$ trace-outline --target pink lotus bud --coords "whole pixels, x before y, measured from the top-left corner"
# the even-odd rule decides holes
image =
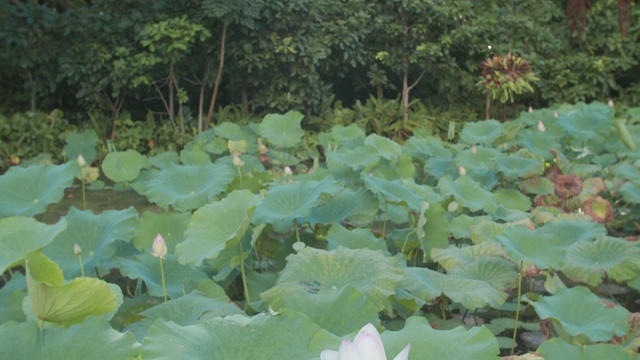
[[[529,106],[528,111],[530,113],[534,112],[533,111],[533,110],[532,106]]]
[[[554,113],[554,117],[557,118],[559,117],[559,114],[556,110]]]
[[[608,104],[610,107],[614,107],[614,103],[613,99],[610,98],[608,102]]]
[[[284,173],[287,175],[291,175],[293,173],[290,167],[288,166],[287,165],[284,169]]]
[[[537,125],[537,130],[541,132],[545,132],[546,128],[543,122],[541,121],[539,121]]]
[[[460,176],[464,176],[466,175],[466,171],[464,167],[460,165],[459,168],[459,174]]]
[[[86,161],[82,155],[80,155],[82,154],[78,155],[76,160],[78,164],[82,167],[84,167],[86,165]]]
[[[476,154],[477,153],[477,149],[475,145],[473,146],[472,146],[471,150],[472,154]]]
[[[158,233],[153,242],[152,247],[152,255],[159,258],[164,259],[164,258],[167,253],[167,246],[165,241],[160,233]]]

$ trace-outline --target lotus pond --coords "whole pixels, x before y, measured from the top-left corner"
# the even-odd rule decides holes
[[[313,138],[300,127],[304,116],[295,112],[268,115],[258,124],[242,125],[223,123],[197,136],[180,151],[145,156],[131,150],[113,151],[95,168],[97,136],[91,132],[69,134],[64,152],[70,161],[60,165],[33,162],[9,169],[0,179],[0,341],[4,356],[16,359],[135,359],[319,359],[323,349],[338,350],[343,339],[351,340],[369,322],[379,331],[388,359],[410,344],[409,359],[495,359],[499,358],[556,359],[637,359],[640,342],[640,315],[636,314],[640,276],[640,154],[633,139],[640,139],[640,107],[616,115],[613,107],[601,103],[581,104],[524,112],[518,119],[506,123],[490,120],[469,123],[457,134],[458,142],[449,144],[421,129],[402,143],[364,132],[355,125],[334,128]]]

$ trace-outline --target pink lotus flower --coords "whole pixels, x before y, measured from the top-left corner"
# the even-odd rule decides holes
[[[348,339],[344,339],[341,344],[338,351],[330,350],[323,350],[320,356],[321,360],[386,360],[386,356],[381,337],[375,327],[370,322],[359,331],[352,344]],[[407,360],[410,348],[409,343],[393,360]]]

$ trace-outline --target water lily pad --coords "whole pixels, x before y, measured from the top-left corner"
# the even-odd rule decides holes
[[[402,271],[395,263],[395,259],[384,257],[381,252],[364,249],[353,250],[340,247],[336,250],[326,251],[311,248],[307,248],[294,255],[287,256],[287,265],[281,274],[275,287],[261,294],[263,300],[273,306],[279,307],[288,297],[306,293],[316,293],[335,290],[350,285],[367,295],[380,312],[389,305],[389,296],[395,294],[395,289],[402,279]]]
[[[605,276],[619,282],[630,280],[636,277],[640,270],[640,249],[637,245],[618,238],[605,237],[591,242],[583,241],[576,242],[567,249],[567,256],[564,268],[562,270],[564,274],[574,281],[581,281],[594,287],[600,284]]]
[[[135,180],[138,176],[142,168],[148,166],[149,162],[147,158],[134,150],[128,150],[123,152],[110,152],[105,158],[102,163],[102,170],[107,177],[115,182],[126,182]]]
[[[405,276],[402,284],[404,289],[426,301],[431,301],[444,294],[453,301],[461,304],[468,309],[473,310],[487,306],[498,307],[504,303],[508,297],[507,294],[498,290],[485,281],[465,278],[453,275],[444,274],[425,268],[409,267],[405,269]]]
[[[53,241],[54,238],[67,227],[67,222],[63,219],[53,225],[49,225],[38,222],[34,218],[20,217],[9,217],[11,218],[0,219],[0,250],[0,273],[4,273],[9,268],[22,263],[22,261],[29,252],[36,251]]]
[[[58,203],[64,197],[64,190],[72,184],[75,178],[81,176],[80,166],[74,160],[61,165],[38,165],[26,167],[11,167],[4,175],[0,176],[0,218],[15,216],[25,216],[29,217],[44,213],[50,204]]]
[[[198,208],[207,203],[220,193],[224,192],[235,176],[235,170],[228,165],[207,163],[200,165],[181,165],[169,164],[160,170],[158,174],[144,184],[144,195],[151,201],[162,207],[172,206],[179,211],[186,211]]]
[[[26,257],[25,265],[27,273],[26,277],[30,304],[33,312],[40,321],[54,323],[65,327],[83,322],[85,318],[108,313],[116,309],[119,297],[121,302],[122,294],[117,286],[112,286],[101,280],[90,278],[77,278],[67,283],[63,283],[64,279],[59,267],[42,253],[31,253]]]
[[[295,220],[309,216],[311,214],[312,208],[322,204],[323,200],[323,195],[333,195],[339,192],[342,188],[336,181],[329,177],[325,177],[322,181],[310,181],[283,185],[271,188],[267,196],[258,207],[255,213],[253,220],[253,224],[261,224],[265,223],[273,225],[275,231],[282,233],[289,232]]]
[[[348,148],[341,148],[335,151],[330,151],[326,152],[327,162],[327,167],[332,171],[338,171],[341,167],[345,167],[357,172],[362,172],[360,171],[368,172],[378,164],[380,160],[380,156],[366,147],[361,146],[352,149]]]
[[[572,345],[560,338],[554,338],[546,341],[535,351],[546,359],[563,359],[586,360],[599,360],[603,359],[612,360],[632,360],[636,358],[626,351],[622,346],[611,344],[602,344]]]
[[[3,341],[3,352],[14,359],[85,359],[89,356],[96,359],[113,360],[119,360],[138,357],[139,351],[139,344],[130,332],[122,333],[113,329],[107,321],[98,317],[86,319],[83,323],[65,328],[54,326],[45,326],[41,331],[35,322],[31,321],[20,323],[10,322],[0,325],[0,337]]]
[[[306,315],[290,310],[283,309],[278,315],[260,314],[250,318],[239,315],[228,316],[224,318],[215,318],[203,323],[189,326],[181,326],[172,322],[165,322],[159,319],[152,325],[142,343],[142,357],[146,359],[168,360],[179,359],[220,359],[231,358],[239,360],[262,359],[268,360],[297,359],[312,359],[317,358],[318,354],[309,353],[309,345],[312,339],[321,331],[320,327],[312,322]]]
[[[425,261],[431,258],[431,250],[438,248],[445,248],[450,245],[448,240],[450,232],[449,223],[446,217],[446,212],[440,204],[436,203],[431,203],[420,218],[424,220],[421,224],[420,220],[417,225],[418,226],[417,233],[423,252]]]
[[[82,211],[72,207],[64,218],[67,222],[67,227],[55,240],[44,248],[43,252],[59,265],[65,275],[69,278],[75,277],[81,274],[78,257],[74,253],[74,243],[80,246],[83,264],[87,276],[92,276],[94,267],[106,267],[100,271],[109,271],[111,259],[116,251],[116,241],[130,242],[137,224],[137,211],[133,207],[123,210],[109,210],[97,215],[89,211]]]
[[[490,147],[495,140],[500,136],[503,135],[502,125],[497,120],[483,120],[485,121],[469,122],[466,123],[460,134],[460,141],[467,144],[472,145],[480,144],[481,145]]]
[[[260,135],[265,138],[271,143],[283,147],[294,147],[300,143],[304,132],[301,128],[301,122],[304,117],[304,115],[296,111],[290,111],[285,114],[269,114],[264,117],[259,127]]]
[[[554,157],[548,149],[555,149],[562,148],[558,140],[559,138],[550,132],[528,131],[519,131],[517,138],[517,143],[532,153],[548,161]]]
[[[185,240],[184,233],[191,219],[191,213],[179,213],[175,212],[165,213],[157,213],[149,211],[145,211],[139,219],[139,223],[135,230],[132,241],[134,245],[138,250],[143,251],[150,249],[153,241],[159,232],[163,237],[167,246],[167,252],[170,254],[174,253],[175,245]]]
[[[439,180],[437,187],[442,194],[453,196],[460,205],[467,208],[472,211],[478,211],[484,209],[487,213],[491,213],[497,209],[498,205],[497,201],[492,193],[484,189],[474,180],[467,176],[463,176],[453,181],[447,176]]]
[[[246,190],[234,191],[222,200],[205,205],[195,212],[184,235],[185,241],[178,244],[175,249],[181,263],[193,266],[200,265],[204,259],[216,258],[232,241],[235,245],[242,238],[249,227],[251,219],[260,201],[260,197]]]
[[[455,354],[455,358],[464,359],[497,359],[500,352],[497,341],[492,333],[485,327],[473,327],[468,330],[461,326],[448,330],[435,330],[423,316],[413,316],[408,318],[403,329],[398,331],[383,331],[381,336],[388,359],[397,354],[409,343],[411,343],[411,349],[409,353],[409,359],[433,360],[448,359],[452,358],[452,350]]]
[[[440,139],[435,137],[421,137],[413,136],[406,141],[403,145],[403,152],[417,159],[424,161],[430,158],[436,158],[453,159],[453,152],[445,147]]]
[[[530,301],[541,320],[551,318],[554,322],[554,326],[560,326],[570,336],[574,337],[574,341],[585,344],[579,337],[586,336],[589,341],[610,341],[614,335],[625,335],[629,330],[629,313],[624,307],[617,305],[610,305],[605,303],[587,288],[582,286],[571,288],[560,289],[553,296],[544,296],[538,301]]]

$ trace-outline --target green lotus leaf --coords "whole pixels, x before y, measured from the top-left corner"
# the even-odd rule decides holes
[[[73,325],[68,328],[63,328],[56,326],[46,326],[39,330],[37,323],[30,321],[21,323],[9,322],[0,325],[0,339],[4,339],[3,344],[3,352],[12,359],[85,359],[89,357],[95,359],[112,360],[133,359],[139,355],[139,345],[133,335],[129,332],[123,333],[114,330],[107,321],[101,318],[89,318],[81,324]]]
[[[435,137],[429,137],[425,138],[414,136],[406,141],[403,145],[403,152],[417,159],[424,161],[430,158],[434,158],[453,159],[453,152],[445,147],[440,139]]]
[[[483,281],[488,283],[498,290],[512,289],[517,286],[519,275],[513,263],[503,258],[495,256],[483,256],[466,263],[460,264],[452,268],[448,273],[452,275],[467,279],[473,279]]]
[[[366,295],[375,305],[378,311],[385,309],[389,304],[389,296],[395,294],[395,289],[402,279],[402,271],[396,264],[395,259],[386,257],[380,252],[366,249],[353,250],[341,247],[336,250],[326,251],[310,248],[306,248],[298,253],[287,257],[287,264],[280,276],[275,287],[261,294],[262,299],[271,306],[278,307],[289,297],[307,293],[314,294],[342,288],[349,285],[354,287]]]
[[[26,293],[26,278],[19,272],[15,272],[9,281],[3,284],[2,288],[0,288],[0,324],[10,321],[23,322],[27,320],[22,306]]]
[[[419,210],[420,208],[420,203],[421,199],[410,189],[405,186],[402,180],[396,179],[391,181],[371,176],[363,176],[364,187],[377,196],[378,196],[380,201],[398,205],[405,205],[412,209]]]
[[[640,271],[640,249],[637,245],[618,238],[605,237],[592,242],[584,241],[576,242],[567,249],[567,256],[564,268],[562,269],[563,273],[571,279],[577,281],[581,281],[587,284],[595,287],[600,284],[605,276],[618,282],[626,281],[635,278]]]
[[[314,323],[336,335],[341,336],[345,336],[362,328],[359,324],[373,323],[375,327],[380,325],[380,321],[377,308],[373,302],[367,298],[367,296],[352,286],[347,286],[334,290],[323,291],[316,294],[308,293],[294,295],[285,299],[282,307],[303,313],[309,317]]]
[[[134,233],[132,242],[138,250],[143,251],[150,249],[154,239],[159,232],[162,236],[167,246],[167,252],[170,254],[174,253],[175,245],[185,240],[184,233],[191,219],[191,213],[178,213],[174,212],[166,213],[157,213],[149,211],[145,211],[139,219],[139,223]]]
[[[459,172],[459,168],[453,160],[452,158],[444,158],[438,157],[436,158],[431,158],[425,162],[424,168],[424,172],[431,177],[435,179],[439,179],[448,176],[458,176]]]
[[[555,234],[539,231],[531,230],[524,226],[514,226],[505,228],[503,235],[497,235],[496,239],[508,253],[512,260],[519,261],[531,262],[535,264],[541,269],[561,269],[565,260],[566,248],[569,244],[566,243]]]
[[[0,176],[0,218],[15,216],[24,216],[29,217],[44,213],[50,204],[58,203],[64,197],[64,190],[72,184],[75,178],[81,176],[81,170],[75,160],[61,165],[36,165],[25,168],[21,167],[11,167],[5,174]]]
[[[202,165],[211,162],[211,159],[207,153],[203,150],[189,150],[183,149],[180,153],[179,157],[182,164],[187,165]]]
[[[450,228],[452,236],[457,239],[467,239],[471,237],[470,233],[470,229],[474,226],[478,224],[483,221],[489,221],[491,218],[488,216],[471,216],[464,214],[460,214],[460,215],[453,217],[450,222]]]
[[[377,202],[374,196],[369,192],[364,189],[360,188],[357,192],[350,189],[345,189],[334,196],[325,204],[312,208],[309,216],[300,219],[301,223],[307,222],[311,224],[331,224],[348,219],[348,220],[357,224],[369,224],[377,212]]]
[[[203,150],[208,153],[218,155],[225,153],[227,150],[227,142],[222,138],[214,138],[204,146]]]
[[[49,225],[38,222],[34,218],[20,217],[11,217],[9,218],[0,219],[0,253],[0,273],[4,273],[9,268],[22,263],[22,261],[29,252],[36,251],[48,244],[67,227],[67,223],[64,218],[54,225]]]
[[[160,269],[159,258],[155,257],[148,253],[143,253],[134,256],[131,260],[122,258],[117,260],[120,272],[131,279],[140,279],[144,281],[148,292],[151,296],[160,297],[164,296],[162,279]],[[169,298],[176,298],[181,296],[185,293],[185,289],[190,289],[193,282],[202,279],[206,279],[207,275],[202,269],[194,268],[180,264],[175,255],[170,254],[165,256],[163,263],[165,288]]]
[[[612,344],[601,344],[573,345],[568,343],[561,338],[554,338],[546,341],[535,351],[546,359],[562,359],[585,360],[599,360],[603,359],[612,360],[635,360],[634,356],[624,350],[621,346]]]
[[[96,146],[99,142],[99,138],[97,134],[94,130],[87,130],[80,133],[76,132],[68,132],[65,138],[66,145],[64,147],[62,151],[63,154],[68,160],[75,161],[79,155],[82,155],[87,164],[91,164],[97,157]]]
[[[452,359],[452,350],[457,359],[497,359],[500,352],[497,341],[493,334],[485,327],[473,327],[468,330],[461,326],[448,330],[435,330],[423,316],[412,316],[407,319],[404,328],[398,331],[384,331],[381,335],[388,360],[397,354],[410,342],[411,348],[408,359],[417,360],[429,360]]]
[[[237,124],[231,122],[225,121],[215,127],[214,130],[215,135],[227,139],[233,140],[237,140],[242,139],[242,128]]]
[[[500,224],[490,220],[485,220],[473,225],[469,228],[470,237],[473,243],[478,244],[487,241],[495,243],[498,235],[504,234],[504,232],[507,226],[506,224]]]
[[[176,245],[175,249],[180,262],[192,266],[200,265],[205,258],[214,259],[231,243],[236,244],[242,238],[249,227],[251,219],[260,201],[260,197],[246,190],[240,191],[234,191],[222,200],[205,205],[195,212],[184,235],[186,240]]]
[[[619,192],[622,196],[623,200],[629,203],[634,204],[640,204],[640,181],[631,181],[624,184],[620,187]]]
[[[566,134],[577,140],[582,142],[594,139],[600,139],[604,134],[608,134],[613,123],[614,109],[602,103],[594,102],[590,104],[579,104],[576,109],[567,112],[559,116],[556,123],[562,127]]]
[[[273,225],[275,231],[281,233],[285,233],[291,230],[292,224],[297,220],[311,215],[312,208],[319,206],[324,200],[323,195],[334,195],[343,189],[336,181],[329,177],[325,177],[320,181],[309,181],[301,183],[295,183],[283,185],[271,188],[267,196],[257,208],[252,222],[257,225],[265,223]]]
[[[563,245],[568,246],[578,241],[585,240],[591,240],[601,238],[607,235],[607,230],[605,226],[599,223],[582,220],[562,220],[549,222],[536,230],[544,236],[555,237],[559,239]]]
[[[439,180],[437,187],[443,195],[453,196],[460,205],[467,208],[471,211],[478,211],[484,209],[487,213],[491,213],[497,209],[498,205],[494,195],[490,192],[482,188],[478,183],[468,176],[463,176],[453,181],[447,176]]]
[[[341,246],[352,249],[358,249],[363,248],[373,250],[378,250],[388,254],[387,245],[383,238],[376,237],[371,231],[370,229],[361,229],[357,228],[350,230],[348,230],[339,223],[334,223],[327,234],[327,242],[328,240],[327,250],[334,250]]]
[[[552,181],[547,178],[543,177],[532,177],[525,179],[520,179],[518,185],[521,191],[526,194],[540,195],[553,194],[555,185]]]
[[[179,161],[179,156],[176,152],[172,151],[167,151],[160,153],[149,159],[149,163],[153,166],[157,168],[163,168],[169,164],[177,164]]]
[[[520,178],[527,178],[542,174],[545,170],[543,158],[528,158],[512,155],[506,155],[495,158],[497,172],[499,172],[508,179],[513,180]]]
[[[553,296],[542,296],[540,300],[530,302],[541,319],[551,318],[554,322],[554,326],[560,326],[570,336],[574,337],[574,341],[582,342],[578,336],[585,336],[592,341],[609,341],[615,336],[625,335],[629,330],[630,313],[624,307],[617,305],[611,306],[605,303],[587,288],[582,286],[571,288],[560,289]]]
[[[446,199],[445,197],[435,191],[433,187],[426,185],[415,184],[417,183],[411,178],[407,179],[402,179],[402,184],[407,188],[413,191],[419,199],[421,201],[425,201],[429,203],[439,203]]]
[[[310,353],[309,344],[322,330],[305,315],[291,310],[284,309],[277,315],[270,315],[260,314],[250,318],[239,315],[228,316],[224,318],[215,318],[203,323],[189,326],[181,326],[172,322],[165,322],[159,319],[152,325],[142,343],[142,357],[146,359],[166,360],[181,359],[223,359],[232,358],[236,360],[265,359],[279,360],[286,359],[317,359],[320,353]]]
[[[144,318],[137,322],[126,327],[126,330],[130,331],[135,334],[138,339],[142,340],[146,335],[148,330],[157,319],[161,319],[166,322],[170,321],[178,325],[185,326],[203,322],[203,318],[207,316],[218,317],[223,318],[230,315],[235,315],[244,313],[234,303],[230,302],[228,298],[223,298],[213,299],[198,292],[192,293],[158,304],[139,313]]]
[[[491,146],[496,139],[504,133],[501,123],[495,120],[483,120],[485,121],[470,122],[466,122],[460,134],[460,141],[467,144],[472,145],[479,144],[485,146]]]
[[[501,188],[494,191],[494,195],[496,200],[498,204],[506,208],[511,209],[522,211],[528,211],[531,207],[531,203],[530,199],[519,191],[514,189]]]
[[[446,217],[446,212],[440,204],[436,203],[430,203],[423,215],[425,221],[424,224],[417,223],[421,227],[417,232],[423,252],[425,261],[431,258],[431,250],[438,248],[445,248],[449,246],[449,241],[448,241],[450,232],[449,223]]]
[[[361,127],[356,124],[351,124],[348,126],[336,125],[331,128],[330,134],[333,139],[338,142],[339,145],[347,145],[354,144],[360,142],[364,140],[366,135],[364,131]]]
[[[464,278],[454,275],[443,274],[426,268],[409,267],[404,269],[404,279],[402,284],[403,288],[412,294],[426,301],[431,301],[444,294],[453,301],[461,304],[468,309],[473,310],[487,306],[498,307],[502,305],[507,299],[507,294],[498,290],[486,281]]]
[[[492,242],[485,241],[476,245],[462,247],[462,248],[452,246],[444,249],[433,249],[431,253],[433,260],[438,262],[445,270],[449,271],[455,267],[461,266],[465,264],[471,263],[475,260],[484,257],[507,257],[507,253],[496,244]]]
[[[516,142],[524,148],[547,161],[552,159],[554,157],[548,149],[556,149],[561,148],[558,137],[548,131],[542,132],[530,130],[532,131],[519,131]]]
[[[98,265],[101,273],[110,269],[109,263],[116,251],[116,241],[130,242],[137,224],[137,211],[132,206],[125,210],[109,210],[97,215],[90,211],[82,211],[72,207],[64,218],[67,223],[67,227],[55,240],[44,248],[43,252],[58,264],[68,278],[80,276],[81,272],[78,258],[74,253],[74,244],[79,244],[81,251],[83,266],[89,277],[94,273],[93,268]]]
[[[640,180],[640,169],[632,164],[625,163],[621,163],[612,167],[611,173],[617,177],[629,180],[634,181]]]
[[[348,148],[341,148],[335,151],[326,152],[327,162],[327,167],[333,171],[339,170],[341,167],[345,167],[357,172],[362,172],[360,171],[368,172],[378,164],[381,156],[366,147],[361,146],[352,149]]]
[[[141,169],[148,166],[149,162],[147,158],[134,150],[128,150],[123,152],[110,152],[105,158],[102,163],[102,169],[105,175],[114,182],[127,182],[135,180],[138,176]]]
[[[380,136],[376,134],[370,134],[365,140],[365,145],[376,150],[379,155],[387,160],[391,160],[398,157],[402,151],[401,145],[390,139]]]
[[[290,151],[273,149],[270,149],[268,153],[272,165],[280,167],[290,166],[291,167],[300,164],[301,160],[297,157],[293,155]]]
[[[193,166],[169,164],[160,170],[158,174],[144,184],[144,195],[151,201],[165,208],[172,206],[179,211],[186,211],[198,208],[209,202],[220,193],[224,192],[235,176],[235,170],[227,165],[206,163],[202,165]]]
[[[301,122],[304,117],[304,115],[296,111],[290,111],[285,114],[269,114],[264,117],[259,127],[260,135],[265,138],[271,143],[283,147],[294,147],[300,143],[304,132],[301,128]]]
[[[455,161],[458,166],[463,166],[468,172],[474,169],[483,168],[495,170],[495,163],[493,160],[497,157],[502,156],[501,152],[495,149],[479,146],[475,148],[475,153],[470,149],[465,150],[456,156]]]
[[[63,285],[63,275],[59,267],[42,253],[30,253],[25,260],[27,286],[31,308],[35,316],[42,322],[51,322],[65,327],[83,322],[85,318],[109,313],[117,308],[119,297],[121,302],[122,294],[117,286],[112,286],[101,280],[90,278],[77,278]]]

